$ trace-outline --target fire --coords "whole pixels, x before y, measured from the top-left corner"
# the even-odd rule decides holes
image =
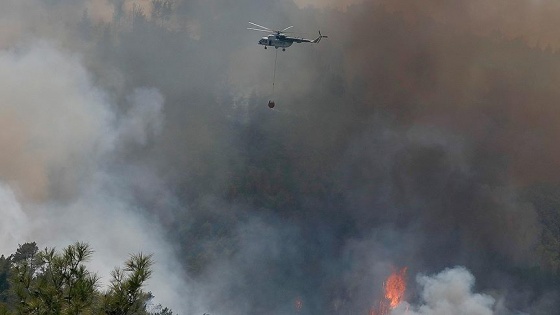
[[[406,289],[406,281],[405,277],[406,275],[407,267],[405,267],[400,270],[398,270],[392,273],[383,284],[384,292],[384,298],[379,303],[378,307],[371,307],[369,315],[385,315],[389,314],[392,309],[396,308],[403,299]]]
[[[302,302],[301,298],[297,297],[295,300],[295,301],[294,305],[297,312],[300,312],[303,306],[303,300]]]
[[[392,273],[387,279],[384,285],[385,293],[385,297],[389,302],[389,308],[393,309],[401,302],[403,297],[406,290],[406,282],[405,277],[407,269],[406,266],[399,271]]]

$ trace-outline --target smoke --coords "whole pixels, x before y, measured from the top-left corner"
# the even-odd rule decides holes
[[[306,0],[294,0],[294,1],[300,8],[304,8],[312,6],[317,7],[327,7],[340,9],[344,10],[348,8],[347,7],[355,4],[359,4],[363,2],[363,0],[347,0],[343,1],[339,0],[326,1]]]
[[[433,276],[428,276],[422,275],[417,277],[417,281],[420,286],[422,291],[421,296],[423,303],[417,306],[412,306],[404,301],[395,309],[390,313],[396,315],[402,314],[419,315],[461,314],[470,315],[490,315],[494,314],[493,307],[495,303],[495,299],[488,295],[475,293],[472,292],[475,280],[473,275],[463,267],[456,267],[451,269],[447,269]]]
[[[560,48],[560,43],[558,39],[557,22],[554,18],[560,7],[556,1],[548,0],[526,1],[522,0],[512,1],[494,1],[490,3],[486,1],[479,1],[457,2],[451,3],[427,0],[413,2],[399,0],[395,1],[379,0],[364,1],[360,0],[319,1],[313,0],[294,0],[295,3],[304,8],[310,6],[321,8],[330,7],[346,11],[349,7],[359,8],[364,7],[363,3],[368,3],[376,5],[378,9],[401,14],[407,22],[415,23],[426,17],[453,28],[478,34],[484,36],[491,36],[496,34],[507,39],[520,39],[531,47],[556,51]],[[507,11],[508,15],[500,14]]]
[[[126,114],[120,125],[118,133],[122,141],[129,141],[141,145],[146,145],[147,140],[160,133],[162,128],[163,120],[162,114],[163,98],[157,90],[153,89],[136,89],[128,101],[133,105]]]
[[[482,35],[489,35],[493,33],[497,33],[508,39],[520,38],[529,46],[544,49],[548,48],[555,51],[560,47],[556,31],[557,22],[553,18],[560,8],[556,1],[497,1],[490,3],[483,1],[473,1],[461,3],[442,3],[435,1],[424,1],[413,3],[402,1],[386,1],[382,0],[377,2],[389,10],[403,12],[409,19],[415,19],[419,16],[428,16],[443,24],[450,25]],[[506,17],[498,12],[509,12]]]
[[[2,231],[1,237],[3,241],[1,244],[0,250],[4,253],[10,253],[15,249],[11,245],[19,243],[25,240],[21,237],[25,235],[28,229],[27,225],[28,221],[26,216],[18,202],[12,190],[8,187],[3,186],[0,190],[0,203],[2,206],[2,212],[3,218],[0,230]]]
[[[2,249],[7,254],[14,251],[18,244],[28,241],[37,241],[42,246],[63,247],[78,240],[88,242],[97,253],[91,268],[100,274],[104,283],[108,283],[110,271],[127,259],[128,254],[138,252],[154,253],[158,262],[150,288],[161,292],[160,302],[181,309],[179,297],[186,286],[176,276],[181,269],[159,226],[148,216],[144,216],[132,196],[134,180],[142,177],[144,166],[136,165],[132,172],[123,170],[116,155],[131,146],[143,146],[160,132],[163,121],[163,96],[155,89],[135,89],[128,99],[129,110],[120,115],[105,92],[92,84],[90,75],[77,56],[64,52],[44,42],[0,53],[0,79],[1,83],[0,112],[4,124],[0,145],[2,152],[0,171],[2,178]],[[172,275],[167,270],[174,270]]]
[[[442,125],[463,134],[467,133],[481,144],[490,147],[508,158],[508,172],[514,173],[515,180],[524,184],[537,180],[554,180],[556,175],[549,172],[556,165],[549,157],[558,155],[546,140],[557,136],[556,124],[548,121],[546,117],[556,116],[556,108],[551,105],[558,95],[545,87],[547,83],[539,83],[540,78],[553,83],[557,77],[546,69],[557,65],[552,55],[526,44],[529,38],[516,36],[512,39],[505,36],[512,28],[504,27],[498,31],[490,27],[483,28],[490,33],[482,35],[469,27],[485,27],[476,21],[485,10],[463,8],[459,5],[441,6],[426,0],[426,6],[419,6],[418,11],[403,4],[403,8],[395,4],[395,10],[388,9],[384,6],[364,5],[365,11],[354,10],[346,14],[354,19],[350,24],[355,33],[365,29],[370,30],[350,40],[346,56],[348,79],[364,85],[364,97],[378,101],[376,106],[385,108],[395,114],[403,123],[414,123]],[[538,8],[534,10],[526,9],[528,15],[547,7],[533,2],[526,2],[528,6]],[[540,151],[542,158],[536,163],[530,158]],[[392,36],[386,38],[382,35],[392,29]],[[536,34],[545,33],[547,28],[535,30]],[[446,17],[444,21],[431,15]],[[495,22],[499,24],[500,18],[496,16]],[[430,14],[424,13],[424,7]]]
[[[0,56],[2,88],[1,105],[2,119],[6,121],[1,145],[3,149],[1,173],[6,180],[12,181],[25,197],[34,200],[44,200],[57,193],[67,193],[80,186],[83,178],[88,178],[98,162],[114,144],[111,126],[114,115],[104,99],[103,93],[91,86],[85,69],[81,67],[76,57],[63,55],[44,42],[28,48],[20,48],[24,51],[3,51]],[[54,180],[58,182],[50,184]]]
[[[175,1],[168,15],[154,13],[151,1],[9,1],[0,16],[0,126],[0,199],[7,233],[0,246],[5,251],[26,240],[60,247],[81,239],[96,249],[95,266],[102,276],[133,252],[155,253],[157,271],[148,287],[161,303],[180,313],[245,314],[294,313],[294,300],[302,301],[301,314],[360,314],[368,311],[390,269],[407,265],[411,273],[437,274],[420,281],[421,301],[410,308],[419,314],[450,313],[441,308],[477,308],[480,312],[504,309],[552,311],[557,303],[557,284],[539,280],[554,269],[554,254],[542,244],[549,220],[548,206],[525,198],[526,187],[554,182],[558,179],[558,78],[556,5],[550,1],[444,2],[432,1],[235,1],[211,0]],[[317,45],[298,44],[278,53],[275,94],[271,95],[275,50],[264,50],[256,44],[262,34],[245,30],[247,20],[278,29],[292,25],[299,36],[314,38],[318,29],[329,37]],[[490,292],[498,303],[472,291]],[[275,111],[265,107],[269,99],[276,100]]]

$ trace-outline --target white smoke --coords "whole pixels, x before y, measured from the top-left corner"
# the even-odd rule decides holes
[[[431,276],[421,275],[417,277],[417,281],[422,289],[421,297],[422,301],[422,305],[411,305],[407,302],[403,302],[391,312],[391,315],[453,315],[457,314],[464,315],[491,315],[495,314],[493,310],[495,299],[489,295],[472,292],[475,281],[475,277],[468,270],[463,267],[456,267],[451,269],[447,269],[435,275]]]
[[[0,178],[8,182],[28,200],[45,200],[56,193],[70,193],[78,188],[96,167],[96,163],[112,148],[114,138],[112,127],[114,116],[102,92],[92,86],[87,73],[76,56],[62,54],[46,43],[40,43],[27,48],[0,52],[0,122],[3,131],[0,137]]]
[[[15,195],[9,186],[0,183],[0,212],[2,216],[2,220],[0,220],[0,253],[5,254],[14,252],[16,248],[16,244],[23,242],[22,235],[26,234],[28,227],[27,225],[28,219],[17,200]]]
[[[145,145],[149,138],[160,133],[163,125],[163,117],[161,112],[163,107],[163,96],[155,89],[136,89],[128,99],[133,105],[129,110],[120,125],[119,130],[119,136],[122,141],[128,141],[142,145]]]
[[[163,184],[151,174],[141,175],[149,169],[141,165],[121,165],[118,158],[120,150],[145,144],[160,132],[163,122],[163,96],[155,89],[136,89],[128,99],[130,107],[121,117],[105,92],[94,86],[87,71],[82,65],[79,57],[64,52],[47,43],[41,42],[9,51],[0,51],[0,174],[0,249],[5,256],[13,253],[19,243],[36,241],[39,247],[55,247],[60,249],[77,241],[88,242],[95,252],[90,266],[107,283],[112,269],[122,264],[132,253],[154,253],[155,264],[153,277],[146,288],[156,294],[156,302],[180,312],[184,307],[185,285],[181,267],[164,237],[160,226],[148,216],[135,199],[138,187],[164,190]],[[154,181],[139,185],[135,182],[138,178]]]

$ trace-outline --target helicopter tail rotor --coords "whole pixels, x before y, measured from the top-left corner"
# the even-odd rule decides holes
[[[323,36],[319,30],[319,36],[311,42],[313,43],[317,43],[320,42],[322,38],[328,38],[328,36],[324,35]]]

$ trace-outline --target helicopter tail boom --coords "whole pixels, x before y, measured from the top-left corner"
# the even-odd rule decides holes
[[[322,38],[328,38],[328,36],[324,35],[323,36],[319,30],[319,36],[315,39],[310,42],[315,43],[319,43]]]

